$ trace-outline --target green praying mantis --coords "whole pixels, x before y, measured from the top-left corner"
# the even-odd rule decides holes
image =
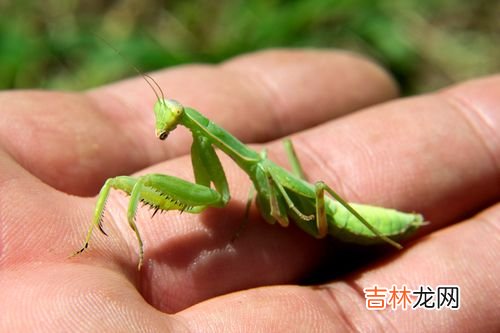
[[[285,148],[292,167],[292,173],[269,160],[265,151],[259,153],[249,148],[225,130],[192,108],[186,107],[174,100],[165,98],[160,87],[150,76],[143,74],[144,78],[156,95],[157,101],[154,106],[156,137],[163,141],[179,125],[186,127],[192,134],[191,158],[195,179],[194,183],[172,176],[161,174],[148,174],[138,177],[120,176],[107,179],[99,193],[91,226],[86,236],[84,246],[75,255],[84,251],[88,246],[93,230],[97,227],[105,235],[102,225],[106,202],[112,188],[123,191],[130,196],[127,215],[129,225],[135,233],[139,247],[139,257],[138,270],[142,266],[144,258],[143,242],[135,221],[136,213],[140,202],[150,206],[155,209],[153,216],[159,211],[175,210],[191,213],[200,213],[209,207],[225,207],[230,199],[228,184],[223,168],[215,150],[217,148],[231,158],[248,176],[253,184],[253,190],[248,202],[245,214],[245,219],[254,197],[261,215],[267,222],[287,227],[291,218],[304,231],[317,238],[322,238],[329,234],[340,240],[365,245],[385,242],[399,249],[401,245],[394,240],[408,236],[425,223],[421,214],[407,213],[385,208],[347,202],[322,180],[312,184],[305,179],[300,163],[290,140],[285,140]],[[325,196],[326,191],[331,197]]]

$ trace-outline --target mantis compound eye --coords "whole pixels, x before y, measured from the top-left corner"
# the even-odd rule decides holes
[[[161,140],[165,140],[168,136],[169,133],[167,132],[163,132],[157,137]]]

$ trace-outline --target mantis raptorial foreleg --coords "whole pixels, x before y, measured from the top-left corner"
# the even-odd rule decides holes
[[[191,149],[191,159],[196,183],[210,187],[210,183],[213,183],[215,188],[222,195],[221,205],[224,206],[230,201],[230,193],[226,177],[220,161],[211,143],[205,138],[201,136],[197,136],[193,135],[193,143]]]
[[[142,267],[144,254],[143,243],[140,233],[137,226],[135,222],[135,218],[139,201],[141,201],[141,194],[143,191],[147,176],[143,176],[145,177],[140,177],[134,185],[130,194],[130,198],[127,213],[127,218],[129,225],[134,232],[136,236],[138,242],[139,248],[139,258],[138,267]]]
[[[104,233],[101,227],[104,210],[111,188],[121,190],[130,195],[130,199],[127,214],[128,223],[136,235],[139,246],[139,268],[142,264],[143,260],[143,242],[136,224],[135,223],[135,217],[138,207],[138,203],[141,202],[155,209],[188,211],[192,213],[198,213],[209,207],[218,207],[224,204],[224,195],[206,186],[190,182],[176,177],[159,174],[150,174],[137,178],[122,176],[108,179],[100,192],[94,215],[93,222],[87,234],[84,245],[76,254],[83,252],[88,246],[93,230],[97,226]]]
[[[98,198],[94,213],[93,219],[90,227],[85,238],[84,246],[79,250],[73,254],[73,256],[78,254],[84,251],[88,246],[94,228],[97,226],[101,232],[105,235],[107,235],[105,231],[103,230],[102,225],[102,219],[107,199],[111,188],[115,179],[110,177],[105,183],[101,189]]]

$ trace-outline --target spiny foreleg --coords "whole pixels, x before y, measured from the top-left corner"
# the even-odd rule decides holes
[[[135,233],[139,244],[139,269],[143,261],[143,242],[136,224],[134,223],[139,201],[161,211],[173,210],[188,211],[192,213],[198,213],[209,207],[219,207],[224,205],[224,201],[222,195],[217,191],[206,186],[190,182],[176,177],[159,174],[149,174],[138,178],[123,176],[108,179],[99,194],[92,223],[86,236],[84,246],[78,251],[74,255],[81,253],[87,248],[93,231],[96,226],[105,234],[102,228],[102,221],[105,209],[106,202],[111,188],[123,191],[130,196],[129,205],[127,211],[127,215],[128,223]]]

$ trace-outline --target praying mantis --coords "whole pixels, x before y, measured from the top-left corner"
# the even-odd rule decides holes
[[[135,221],[138,204],[141,202],[154,208],[153,216],[159,211],[175,210],[191,213],[200,213],[209,207],[221,208],[227,205],[230,199],[230,193],[226,176],[215,150],[217,148],[232,159],[249,177],[253,185],[253,190],[246,207],[245,217],[254,198],[261,215],[269,223],[287,227],[291,218],[303,231],[317,238],[322,238],[329,234],[340,240],[365,245],[385,242],[399,249],[403,247],[393,239],[401,239],[411,234],[424,224],[422,214],[401,212],[391,209],[347,202],[322,180],[312,184],[306,180],[300,163],[290,140],[285,140],[285,149],[293,168],[291,172],[277,165],[268,158],[265,150],[259,153],[249,148],[232,135],[194,109],[187,107],[172,99],[166,99],[160,86],[148,75],[142,74],[144,78],[156,95],[157,100],[154,106],[156,137],[164,141],[177,126],[185,126],[192,134],[191,159],[195,182],[190,182],[177,177],[161,174],[148,174],[137,177],[119,176],[107,179],[99,193],[91,225],[87,233],[84,246],[73,255],[81,253],[88,247],[93,231],[96,227],[105,235],[102,224],[105,207],[111,189],[121,190],[130,196],[127,212],[128,224],[135,233],[139,248],[138,270],[144,262],[143,242]],[[332,197],[325,196],[325,192]]]

